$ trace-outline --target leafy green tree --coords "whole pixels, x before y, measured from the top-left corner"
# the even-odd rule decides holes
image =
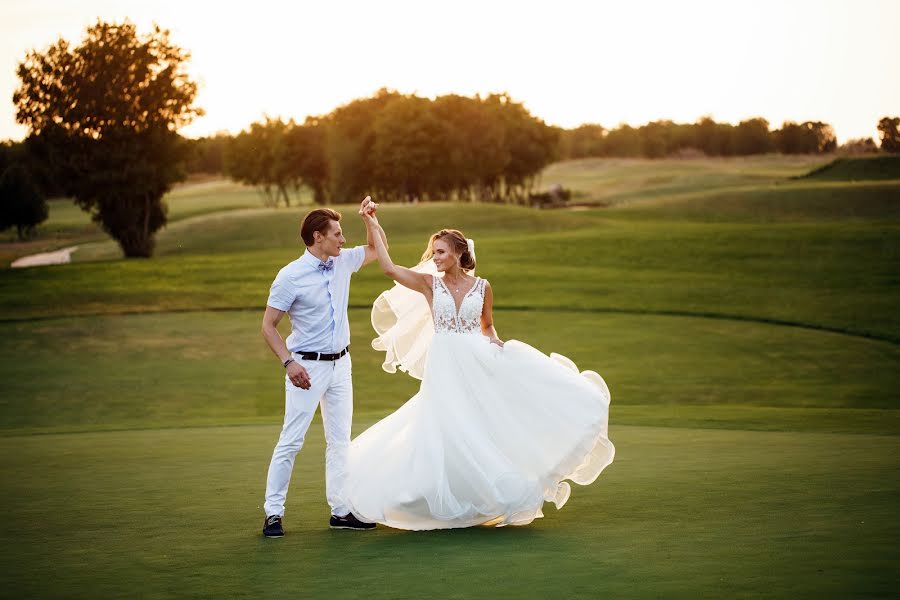
[[[226,174],[233,180],[253,186],[257,186],[264,191],[268,203],[274,205],[278,199],[271,194],[271,185],[268,189],[264,187],[264,172],[268,149],[263,143],[262,136],[254,127],[260,125],[252,124],[248,130],[243,131],[231,139],[225,147],[223,157],[223,166]]]
[[[774,144],[767,120],[758,117],[752,119],[741,121],[735,130],[735,153],[739,155],[748,155],[768,153],[774,150]]]
[[[733,131],[734,127],[729,124],[715,122],[711,117],[703,117],[696,125],[698,147],[708,156],[732,156],[735,152],[735,147]]]
[[[650,122],[639,129],[641,139],[642,155],[648,158],[660,158],[665,156],[670,153],[669,142],[669,137],[674,125],[670,121]]]
[[[605,155],[609,156],[624,157],[636,157],[641,155],[641,138],[638,130],[626,124],[623,124],[618,127],[610,131],[606,137],[605,148]]]
[[[887,152],[895,153],[900,151],[900,117],[884,117],[879,122],[877,127],[880,133],[881,141],[881,149]]]
[[[262,166],[263,182],[267,190],[271,187],[277,191],[276,197],[284,200],[286,206],[290,206],[289,188],[298,188],[297,175],[291,167],[286,136],[288,129],[293,126],[293,122],[286,123],[278,119],[267,119],[264,124],[255,124],[251,127],[259,137],[260,142],[257,147],[260,151],[256,162]]]
[[[486,98],[485,102],[505,129],[505,146],[511,158],[503,170],[502,181],[493,182],[493,200],[513,199],[522,202],[527,201],[527,194],[532,191],[540,172],[555,159],[559,143],[557,131],[531,115],[521,103],[514,102],[507,94],[492,94]]]
[[[491,183],[501,179],[505,169],[512,157],[506,143],[506,133],[504,125],[495,118],[491,110],[480,97],[471,98],[452,94],[436,98],[431,107],[435,118],[442,124],[441,139],[435,140],[441,157],[439,169],[436,175],[437,187],[437,197],[472,201],[488,196]]]
[[[290,192],[305,184],[313,190],[316,203],[325,203],[328,168],[324,154],[324,131],[312,121],[305,125],[296,125],[292,120],[287,122],[266,117],[265,121],[251,124],[250,128],[230,140],[225,149],[224,156],[224,171],[234,180],[258,187],[263,192],[267,205],[276,206],[282,201],[289,207],[291,200]]]
[[[287,191],[293,182],[291,176],[285,170],[286,161],[283,156],[285,148],[284,135],[287,125],[279,119],[266,117],[265,121],[251,124],[249,129],[238,134],[227,147],[224,159],[226,171],[232,179],[257,187],[264,193],[267,205],[276,206],[282,199],[288,207],[291,201]]]
[[[232,138],[228,133],[219,133],[215,135],[192,140],[188,140],[189,150],[189,156],[186,168],[189,173],[210,174],[224,174],[224,157],[225,149]]]
[[[878,146],[872,138],[868,137],[869,138],[860,138],[850,139],[840,146],[839,150],[843,154],[857,155],[860,154],[873,154],[878,152],[879,150]]]
[[[32,234],[35,227],[48,218],[48,206],[46,200],[32,180],[27,170],[21,164],[13,164],[4,170],[0,180],[0,230],[4,230],[10,227],[17,227],[18,239],[23,240]]]
[[[319,204],[325,204],[328,200],[328,187],[329,167],[326,154],[326,134],[325,127],[316,119],[310,118],[302,125],[293,125],[286,131],[285,149],[290,170],[295,176],[295,185],[299,183],[307,186],[313,191],[314,201]]]
[[[390,198],[406,200],[420,199],[437,191],[438,175],[444,161],[438,145],[443,135],[442,123],[432,113],[430,100],[414,96],[398,96],[387,103],[378,113],[373,126],[374,138],[372,161],[374,175],[372,184]]]
[[[376,140],[375,135],[375,123],[378,113],[393,99],[400,96],[396,93],[382,88],[373,97],[356,100],[338,108],[320,121],[326,128],[326,154],[329,171],[329,198],[337,202],[344,202],[363,197],[373,190],[372,185],[375,179],[373,153]]]
[[[28,149],[52,169],[55,181],[119,243],[126,257],[150,257],[154,247],[154,235],[166,222],[166,208],[162,198],[174,183],[184,178],[183,164],[189,147],[175,131],[203,112],[193,105],[197,89],[183,68],[190,55],[170,41],[168,31],[155,26],[151,33],[141,36],[132,22],[111,23],[99,21],[87,29],[85,39],[76,47],[62,38],[42,52],[31,50],[16,71],[22,83],[13,96],[17,121],[29,127]]]
[[[561,130],[560,135],[560,157],[564,159],[572,159],[603,156],[605,152],[605,139],[607,132],[605,128],[597,124],[584,124],[572,130]]]
[[[774,133],[776,147],[779,152],[787,154],[809,153],[809,154],[829,152],[834,150],[837,146],[836,137],[831,126],[822,122],[807,121],[800,124],[792,122],[785,122],[780,130]]]

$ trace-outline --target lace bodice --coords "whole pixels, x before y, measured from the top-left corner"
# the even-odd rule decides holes
[[[440,277],[436,275],[433,278],[433,290],[432,310],[435,332],[481,333],[480,319],[482,311],[484,298],[485,280],[481,278],[477,278],[471,289],[463,297],[458,311],[453,297],[446,285]]]

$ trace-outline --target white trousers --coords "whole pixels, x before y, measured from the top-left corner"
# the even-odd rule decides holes
[[[350,442],[352,415],[352,363],[349,353],[335,361],[313,361],[300,359],[298,355],[293,355],[294,359],[308,371],[312,386],[307,390],[297,387],[285,376],[286,399],[284,424],[269,466],[264,510],[267,516],[284,514],[284,506],[296,455],[303,446],[306,433],[317,408],[321,404],[326,443],[326,498],[333,515],[344,516],[350,511],[343,498],[343,490],[347,472],[347,454]]]

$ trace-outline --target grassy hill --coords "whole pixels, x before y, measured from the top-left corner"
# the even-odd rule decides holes
[[[900,181],[900,155],[877,155],[879,156],[856,157],[846,157],[837,159],[811,171],[802,177],[810,179],[847,181],[866,181],[889,180]]]
[[[685,369],[697,382],[722,382],[702,389],[682,383],[671,389],[675,368],[650,376],[638,370],[612,374],[622,383],[616,404],[646,407],[621,415],[628,423],[678,425],[670,407],[677,406],[685,423],[712,426],[740,426],[736,406],[892,409],[897,390],[898,298],[898,181],[849,182],[790,180],[785,174],[810,165],[811,157],[685,161],[612,161],[599,167],[603,178],[617,172],[624,181],[641,171],[649,182],[654,168],[684,182],[698,170],[705,172],[693,193],[657,194],[648,188],[642,200],[579,210],[543,211],[503,205],[436,204],[383,206],[381,215],[396,261],[413,265],[431,231],[457,226],[477,241],[478,273],[494,283],[500,333],[568,353],[601,371],[611,361],[640,366],[641,345],[627,343],[628,352],[603,345],[606,335],[625,340],[653,321],[646,345],[668,349],[660,357],[678,356],[673,340],[710,325],[724,337],[710,338],[687,354]],[[106,428],[208,422],[245,422],[277,415],[281,406],[253,395],[272,363],[253,323],[260,315],[273,274],[302,251],[297,232],[304,210],[252,207],[259,200],[254,191],[222,181],[181,188],[168,199],[174,220],[159,236],[157,257],[148,261],[124,261],[112,240],[84,243],[71,265],[0,272],[0,320],[7,329],[5,366],[10,395],[1,429]],[[174,336],[184,326],[180,352],[168,352],[151,369],[170,375],[154,387],[153,406],[163,407],[189,389],[189,411],[134,411],[114,398],[120,384],[100,378],[78,379],[116,361],[120,350],[112,341],[92,350],[80,347],[82,340],[129,339],[145,365],[154,364],[155,354],[144,355],[146,340]],[[355,277],[351,298],[355,353],[373,368],[356,370],[379,389],[379,399],[364,409],[376,416],[391,410],[413,390],[412,382],[380,375],[377,356],[370,350],[366,308],[389,283],[373,265]],[[820,366],[813,378],[768,376],[794,386],[790,390],[766,391],[745,385],[729,366],[756,360],[756,356],[737,354],[725,363],[699,358],[741,347],[745,353],[770,345],[786,347],[773,356],[805,356],[828,347],[827,357],[803,359]],[[49,411],[36,397],[54,398],[39,377],[17,377],[27,366],[15,358],[25,344],[40,356],[47,339],[70,339],[66,350],[52,349],[52,356],[73,356],[73,371],[57,380],[60,390],[81,386],[92,401],[62,412]],[[228,383],[211,396],[196,390],[191,379],[207,357],[204,347],[227,345],[230,337],[255,350],[225,372],[241,374],[243,389]],[[351,206],[345,206],[344,229],[351,244],[363,242],[364,231]],[[53,226],[78,226],[78,215],[69,208],[51,216]],[[836,427],[828,410],[801,427],[816,429]],[[240,410],[224,412],[216,396],[243,398]],[[553,166],[549,172],[586,168],[587,161]],[[785,427],[798,427],[793,413],[782,412]],[[766,182],[748,188],[742,171]],[[898,422],[890,415],[879,422],[893,432]],[[81,363],[88,355],[101,362],[86,371]],[[571,321],[579,324],[570,335],[557,336]],[[870,414],[855,414],[866,429]],[[846,365],[863,366],[850,378]],[[837,430],[855,430],[852,419]],[[701,405],[703,418],[688,412]],[[851,352],[867,358],[854,362]]]
[[[542,182],[546,185],[559,184],[572,190],[574,202],[612,206],[673,196],[692,195],[713,190],[759,186],[788,181],[792,177],[800,176],[828,162],[827,158],[805,155],[788,156],[776,155],[759,155],[745,157],[689,159],[612,159],[590,158],[562,162],[549,166],[542,174]]]

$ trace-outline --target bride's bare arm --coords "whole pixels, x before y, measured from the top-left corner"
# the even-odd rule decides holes
[[[431,291],[431,275],[417,272],[407,268],[394,264],[389,255],[386,245],[386,237],[379,225],[376,216],[370,212],[362,212],[361,215],[365,221],[370,240],[374,241],[378,262],[383,272],[401,285],[429,296]]]
[[[493,298],[492,289],[489,282],[485,281],[485,286],[483,307],[481,317],[481,329],[483,334],[491,339],[490,341],[502,347],[505,343],[500,340],[493,323],[492,311],[493,305]]]

